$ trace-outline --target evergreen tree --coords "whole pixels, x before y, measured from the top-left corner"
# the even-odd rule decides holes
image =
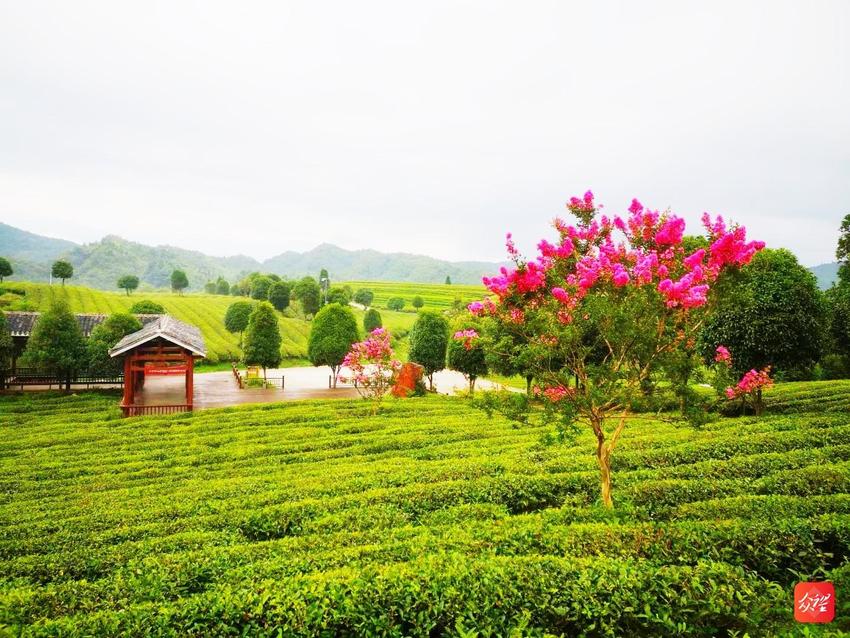
[[[434,311],[423,311],[419,315],[410,332],[410,347],[409,360],[422,365],[429,380],[430,390],[434,390],[433,374],[445,368],[447,348],[449,337],[449,327],[448,322],[443,315]]]
[[[128,297],[132,291],[137,289],[139,285],[139,277],[132,275],[124,275],[118,279],[117,283],[117,287],[125,290]]]
[[[109,350],[125,336],[141,329],[143,325],[136,317],[128,313],[116,313],[111,315],[102,323],[93,329],[86,345],[89,370],[96,374],[117,374],[121,372],[123,363],[118,357],[114,358],[110,357]]]
[[[735,375],[740,376],[752,369],[759,370],[769,365],[787,379],[804,377],[820,358],[824,346],[827,320],[825,303],[813,274],[798,263],[796,258],[790,251],[783,249],[764,249],[730,281],[718,283],[718,305],[709,317],[700,337],[702,355],[706,361],[712,361],[717,347],[722,344],[731,352]]]
[[[11,335],[5,315],[0,309],[0,375],[11,366],[11,360],[14,350],[14,342]]]
[[[380,314],[375,308],[370,308],[364,313],[363,324],[366,334],[370,333],[377,328],[382,328],[382,319]]]
[[[359,333],[356,319],[350,308],[336,304],[329,304],[320,310],[313,320],[308,342],[308,357],[315,366],[327,365],[331,367],[333,378],[333,387],[336,388],[338,374],[343,360],[353,344],[359,340]]]
[[[5,277],[13,275],[13,269],[11,264],[9,260],[3,257],[0,257],[0,283],[2,283]]]
[[[59,260],[53,263],[51,271],[53,277],[56,278],[61,279],[63,287],[66,279],[73,277],[74,270],[72,265],[67,260]]]
[[[291,287],[291,283],[284,281],[275,281],[270,287],[268,293],[268,299],[275,309],[279,311],[282,311],[288,307],[290,303]]]
[[[301,279],[294,287],[292,293],[295,298],[300,302],[302,309],[305,315],[315,315],[321,306],[321,290],[316,280],[308,276]]]
[[[184,271],[176,268],[171,274],[170,281],[172,290],[181,294],[183,290],[187,288],[189,285],[188,277]]]
[[[365,308],[368,308],[372,303],[374,299],[374,294],[372,290],[365,288],[361,288],[356,291],[354,295],[353,300],[357,303],[361,305]]]
[[[264,380],[267,380],[267,368],[279,366],[281,359],[281,338],[277,315],[270,303],[266,302],[260,302],[250,315],[245,335],[244,356],[246,365],[258,365],[263,368]]]
[[[247,301],[238,301],[233,303],[227,308],[224,320],[225,327],[229,332],[240,335],[240,349],[242,346],[243,338],[243,334],[248,326],[249,320],[254,307],[252,303]]]
[[[445,279],[445,284],[447,285],[451,285],[452,283],[450,276],[447,275]]]
[[[267,300],[269,296],[269,291],[273,282],[268,276],[261,275],[253,278],[251,282],[251,297],[256,300]]]
[[[73,372],[80,369],[86,355],[86,344],[78,322],[64,301],[56,301],[47,312],[43,313],[37,320],[27,344],[23,359],[27,365],[47,368],[64,376],[66,381],[66,389],[70,390],[70,383]]]
[[[216,281],[216,288],[215,292],[219,295],[230,295],[230,285],[223,277],[218,277]]]

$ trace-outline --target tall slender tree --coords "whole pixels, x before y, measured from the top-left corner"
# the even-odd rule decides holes
[[[260,302],[250,315],[247,328],[245,333],[244,356],[247,365],[260,365],[263,369],[264,381],[267,381],[267,368],[279,366],[281,359],[281,338],[278,321],[278,316],[269,302]]]
[[[332,371],[332,386],[336,388],[339,370],[346,355],[350,350],[352,345],[359,340],[359,333],[356,319],[350,308],[334,303],[326,306],[317,313],[312,323],[308,344],[308,357],[315,366],[328,365]]]
[[[2,283],[5,277],[13,275],[13,269],[11,264],[9,260],[3,257],[0,257],[0,283]]]
[[[422,311],[419,315],[411,330],[409,339],[410,345],[409,360],[423,366],[425,375],[428,377],[430,389],[434,391],[434,384],[433,377],[434,373],[445,368],[447,347],[449,338],[449,323],[443,315],[434,311]]]

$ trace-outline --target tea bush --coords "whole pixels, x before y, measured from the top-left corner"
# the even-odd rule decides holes
[[[759,418],[719,419],[697,430],[675,421],[640,416],[626,431],[614,457],[615,510],[598,506],[598,476],[585,434],[571,444],[542,445],[546,427],[518,428],[498,418],[490,420],[463,400],[436,396],[386,402],[375,417],[360,401],[317,401],[247,406],[177,415],[121,419],[115,393],[9,395],[0,397],[0,632],[33,636],[388,635],[581,635],[769,635],[795,632],[790,593],[798,579],[814,575],[834,580],[840,601],[834,629],[849,630],[850,557],[850,414],[802,410],[815,394],[828,403],[848,390],[842,383],[780,384],[766,397],[778,413]]]

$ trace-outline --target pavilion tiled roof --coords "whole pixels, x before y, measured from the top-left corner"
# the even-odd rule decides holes
[[[12,337],[29,337],[40,314],[39,312],[12,311],[3,312]],[[89,337],[93,329],[104,321],[110,315],[104,314],[75,314],[76,319],[85,337]],[[158,319],[162,315],[150,314],[140,314],[136,316],[144,326]]]
[[[140,330],[124,337],[109,351],[110,356],[115,357],[143,344],[156,339],[161,338],[189,350],[194,354],[202,357],[206,356],[205,344],[201,332],[197,327],[178,320],[168,315],[159,315],[155,320],[148,323]]]

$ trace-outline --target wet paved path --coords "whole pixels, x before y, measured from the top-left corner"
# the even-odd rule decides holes
[[[285,379],[285,388],[249,388],[239,389],[232,373],[227,371],[194,374],[194,408],[199,409],[257,403],[265,403],[309,399],[358,398],[356,388],[341,385],[335,389],[328,389],[328,378],[331,372],[329,367],[293,367],[267,371],[267,376],[279,384],[282,375]],[[185,401],[184,381],[182,377],[151,377],[146,380],[144,388],[136,394],[136,403],[150,405],[179,404]],[[435,384],[439,393],[448,394],[467,389],[467,383],[462,374],[452,371],[443,371],[435,374]],[[482,379],[477,382],[476,388],[491,389],[501,386]]]

